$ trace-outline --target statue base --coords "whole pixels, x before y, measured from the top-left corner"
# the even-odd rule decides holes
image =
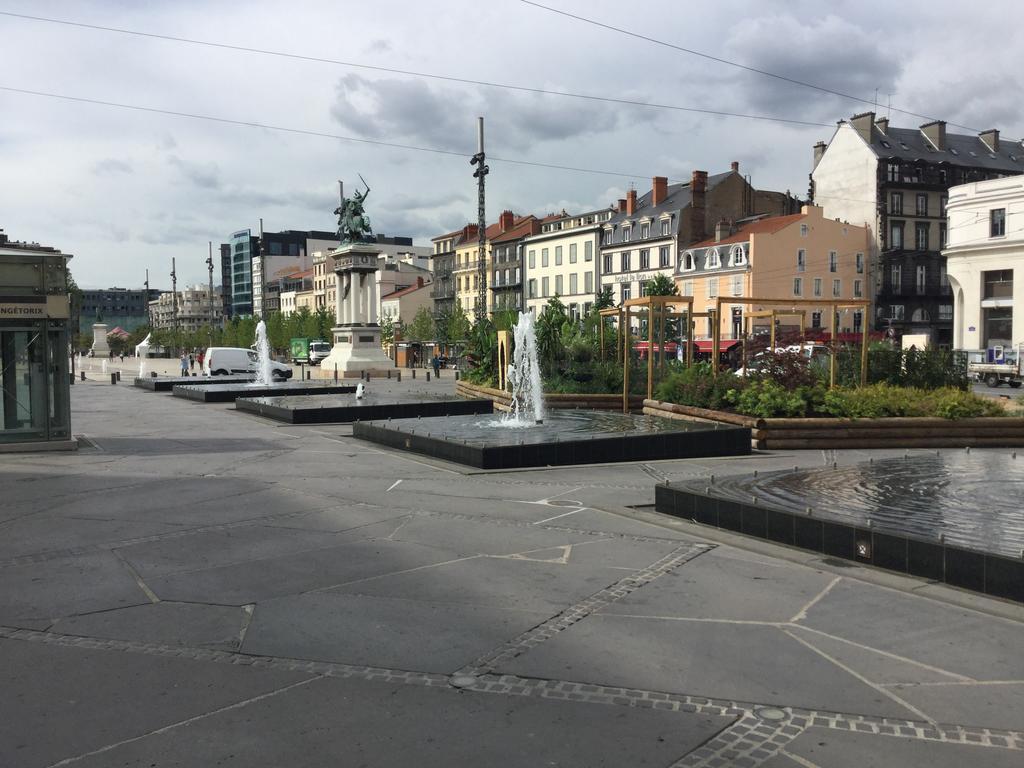
[[[381,328],[377,325],[347,324],[332,328],[334,345],[328,357],[320,363],[321,370],[332,374],[336,368],[339,377],[348,378],[359,377],[362,372],[370,370],[392,369],[396,367],[393,361],[384,352],[381,345]]]
[[[104,323],[97,323],[92,325],[93,331],[93,342],[91,349],[93,356],[98,357],[107,357],[111,351],[107,340],[108,326]]]

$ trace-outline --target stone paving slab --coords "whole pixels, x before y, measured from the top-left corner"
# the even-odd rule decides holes
[[[0,720],[0,764],[7,768],[44,766],[127,739],[137,738],[166,725],[203,714],[266,693],[307,678],[308,674],[222,665],[200,665],[176,658],[157,658],[5,640],[0,658],[0,710],[6,714]],[[109,752],[98,756],[94,765],[117,766]],[[145,765],[156,761],[158,754],[151,753]],[[197,764],[195,758],[183,762]]]
[[[638,765],[638,755],[649,765],[666,765],[677,755],[690,750],[728,722],[722,718],[623,708],[613,719],[595,718],[593,708],[564,701],[524,698],[511,704],[499,696],[410,687],[395,689],[392,685],[354,680],[317,680],[244,707],[214,714],[188,726],[164,732],[78,763],[84,768],[147,764],[156,755],[169,764],[190,764],[200,754],[205,765],[216,765],[228,760],[256,768],[340,766],[416,765],[420,768],[445,768],[474,765],[531,768],[541,765],[592,768]]]
[[[531,677],[560,679],[678,693],[714,696],[738,701],[757,702],[906,718],[912,713],[772,627],[698,622],[632,619],[604,614],[587,618],[525,654],[499,667],[497,671]],[[628,673],[620,661],[623,648],[629,648]]]
[[[237,650],[240,636],[251,615],[244,609],[237,607],[163,601],[159,602],[61,619],[52,626],[53,630],[69,635],[135,641],[145,643],[160,643],[195,648],[214,648],[226,650]]]
[[[970,683],[951,685],[894,685],[889,690],[941,722],[962,722],[968,725],[982,725],[990,727],[1024,732],[1024,680],[1005,684]],[[965,717],[963,711],[971,713]]]
[[[544,621],[548,613],[502,610],[490,605],[466,605],[381,598],[333,593],[317,593],[266,600],[258,604],[245,637],[243,651],[260,655],[286,656],[359,665],[370,665],[451,674],[492,648]]]
[[[786,751],[816,766],[824,768],[889,768],[893,766],[928,766],[932,768],[963,768],[967,766],[983,766],[987,768],[1020,768],[1021,754],[987,747],[940,743],[903,738],[867,735],[858,733],[826,731],[812,727],[787,746]],[[770,763],[764,768],[790,768],[784,763]],[[797,763],[802,768],[807,768],[806,763]]]

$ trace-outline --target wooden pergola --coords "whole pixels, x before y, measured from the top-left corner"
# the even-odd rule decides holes
[[[777,315],[788,314],[792,315],[802,312],[796,308],[811,308],[828,307],[830,311],[831,328],[830,337],[831,354],[830,359],[830,388],[834,388],[836,379],[836,339],[839,310],[861,310],[863,314],[861,326],[861,387],[867,384],[868,310],[871,303],[866,300],[778,299],[774,298],[719,297],[715,298],[715,316],[720,316],[722,303],[766,306],[772,308],[771,312]],[[712,323],[712,347],[717,352],[721,338],[720,323]],[[771,329],[771,349],[775,348],[774,317]],[[713,374],[718,376],[718,366],[714,365]],[[778,308],[789,308],[785,313]]]

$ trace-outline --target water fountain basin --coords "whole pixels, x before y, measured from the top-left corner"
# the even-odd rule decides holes
[[[466,399],[436,395],[411,393],[379,392],[367,390],[360,399],[356,394],[319,394],[295,396],[246,397],[236,399],[236,409],[253,413],[278,421],[291,424],[338,423],[394,418],[398,419],[492,413],[493,403],[488,399]]]

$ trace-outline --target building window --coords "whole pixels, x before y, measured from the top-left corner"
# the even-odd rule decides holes
[[[841,298],[841,279],[832,279],[832,294],[834,298]]]
[[[899,294],[902,292],[901,279],[902,270],[900,265],[892,265],[890,272],[890,281],[891,289],[894,294]]]
[[[549,288],[550,286],[549,277],[546,276],[542,278],[541,288],[542,286],[542,297],[547,298],[549,295]]]
[[[641,239],[649,238],[650,234],[650,223],[645,223],[641,225]]]
[[[504,285],[510,285],[511,283],[510,276],[511,278],[511,270],[506,268],[503,272]]]
[[[1013,269],[1001,270],[987,271],[983,272],[983,299],[1013,299]]]
[[[661,222],[661,236],[668,236],[670,233],[670,221],[667,219],[663,219]]]
[[[622,232],[622,242],[627,243],[625,242],[630,242],[631,238],[631,226],[624,226]]]
[[[854,280],[853,287],[853,298],[862,298],[862,280]]]
[[[584,243],[584,259],[588,262],[592,260],[593,256],[593,243],[589,241]]]
[[[689,271],[694,269],[694,257],[692,252],[688,251],[683,254],[680,260],[680,271]]]
[[[801,224],[800,229],[800,237],[807,237],[809,232],[809,228],[807,224]]]
[[[670,266],[670,250],[669,246],[661,246],[659,249],[659,268],[666,268]]]
[[[812,328],[817,329],[821,329],[821,310],[812,312],[812,318],[811,320]]]
[[[890,215],[902,215],[903,211],[902,200],[903,202],[903,197],[902,192],[890,192],[889,211]]]
[[[900,167],[898,162],[889,162],[887,165],[887,180],[890,182],[895,182],[899,181],[899,173]]]
[[[563,293],[563,276],[560,274],[555,276],[555,294],[560,297]]]
[[[928,216],[928,195],[925,193],[918,193],[916,196],[916,215],[921,216]]]
[[[639,269],[644,270],[649,269],[650,266],[649,261],[649,249],[641,249],[639,252]]]
[[[536,298],[537,296],[536,292],[537,288],[537,279],[529,279],[528,282],[528,298]]]
[[[946,248],[947,244],[947,224],[944,222],[939,222],[939,249],[941,250]]]
[[[836,251],[829,251],[829,273],[836,273],[838,270],[838,255]]]
[[[940,278],[939,282],[941,294],[951,294],[951,288],[945,264],[940,264]]]
[[[895,221],[890,223],[890,248],[898,250],[902,249],[904,247],[903,242],[904,222],[900,221]]]
[[[864,274],[864,255],[861,251],[855,254],[855,269],[857,274]]]
[[[1005,236],[1005,222],[1006,212],[1004,207],[999,209],[992,209],[990,212],[990,237],[1000,237]]]
[[[687,280],[682,282],[682,290],[681,295],[686,296],[693,296],[693,280]]]
[[[798,272],[804,272],[806,268],[806,251],[803,249],[799,249],[797,252],[797,262],[796,267]]]
[[[536,252],[533,248],[528,251],[528,268],[532,270],[536,268]]]
[[[742,275],[734,275],[732,278],[732,296],[741,296],[743,292],[743,279]]]
[[[797,277],[793,279],[793,296],[802,296],[802,278]]]
[[[541,266],[545,268],[549,266],[549,248],[542,248],[541,253]]]
[[[953,305],[949,304],[939,305],[938,319],[941,321],[945,320],[947,321],[953,319]]]
[[[731,250],[730,265],[733,266],[743,266],[747,264],[745,253],[742,246],[737,245]]]
[[[917,295],[926,295],[927,275],[927,266],[921,265],[916,267],[916,291]]]
[[[561,266],[563,262],[563,247],[559,245],[555,247],[555,266]]]
[[[929,231],[930,225],[926,222],[917,222],[915,225],[915,248],[918,250],[924,251],[928,250]]]
[[[621,289],[621,297],[622,303],[632,298],[631,284],[622,284]]]
[[[603,270],[605,274],[613,272],[613,258],[612,254],[605,254],[603,260]]]
[[[628,251],[626,251],[621,254],[621,272],[627,272],[631,270],[631,264],[630,266],[631,257],[631,253]]]
[[[890,305],[890,312],[889,317],[891,320],[902,321],[904,318],[904,313],[905,309],[904,305]]]
[[[712,248],[707,253],[705,267],[709,269],[714,268],[719,268],[721,265],[719,252],[717,248]]]
[[[822,293],[822,279],[817,277],[813,279],[813,297],[821,297]]]
[[[577,254],[577,244],[572,242],[569,246],[569,264],[576,264],[578,259]]]
[[[718,277],[712,278],[707,278],[707,298],[714,298],[718,296]]]
[[[593,293],[593,274],[590,272],[586,272],[584,275],[584,292],[588,294]]]

